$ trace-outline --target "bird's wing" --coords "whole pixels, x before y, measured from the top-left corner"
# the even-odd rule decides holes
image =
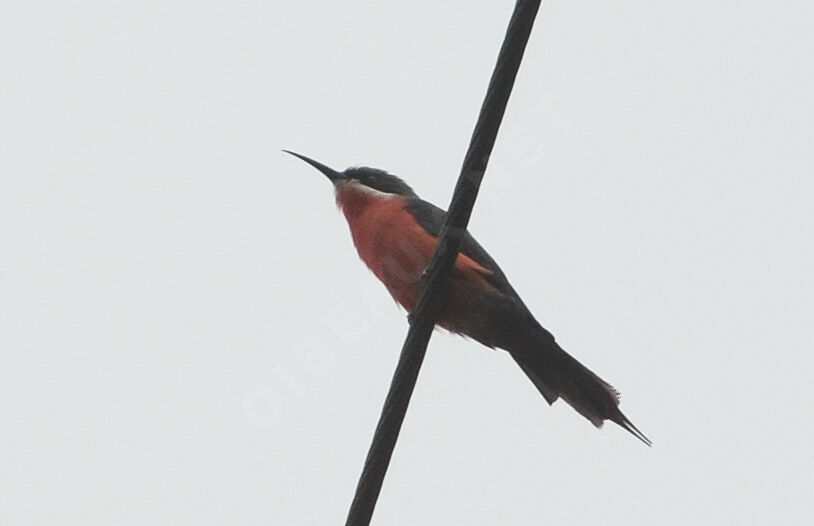
[[[463,236],[460,252],[473,260],[487,270],[488,274],[484,276],[490,284],[502,293],[519,301],[519,297],[498,265],[481,245],[466,231]],[[406,210],[412,214],[420,226],[434,237],[438,237],[447,213],[440,208],[430,203],[417,198],[407,199]]]
[[[460,251],[486,270],[484,276],[503,296],[512,309],[519,308],[521,323],[517,324],[518,316],[508,318],[513,335],[519,335],[520,339],[514,339],[515,345],[496,345],[508,351],[544,397],[550,405],[561,397],[599,428],[605,420],[613,421],[647,444],[651,444],[648,438],[642,434],[618,408],[619,394],[614,388],[567,353],[556,343],[554,337],[536,321],[512,287],[498,265],[469,233],[465,232]],[[406,210],[412,214],[420,226],[437,239],[446,215],[442,209],[417,198],[407,200]],[[493,342],[480,341],[491,347]],[[530,331],[528,323],[532,323]]]

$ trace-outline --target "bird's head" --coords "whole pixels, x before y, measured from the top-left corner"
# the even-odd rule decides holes
[[[337,171],[319,162],[297,153],[286,150],[282,150],[306,162],[324,174],[334,185],[338,195],[344,190],[349,190],[355,193],[359,192],[383,198],[399,196],[408,198],[417,197],[412,188],[400,178],[382,170],[365,167],[351,167],[342,172]]]

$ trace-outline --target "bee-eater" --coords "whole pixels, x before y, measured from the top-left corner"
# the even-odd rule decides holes
[[[619,392],[562,349],[550,332],[538,323],[493,259],[469,233],[465,233],[450,280],[448,295],[437,325],[452,332],[467,336],[488,347],[506,350],[530,379],[550,405],[560,397],[598,428],[608,419],[619,425],[647,444],[652,444],[619,409]],[[345,215],[359,256],[384,285],[395,300],[411,313],[416,306],[422,283],[422,275],[433,256],[446,212],[419,197],[403,180],[382,170],[363,167],[353,167],[340,172],[300,154],[285,150],[316,168],[334,184],[337,204]]]

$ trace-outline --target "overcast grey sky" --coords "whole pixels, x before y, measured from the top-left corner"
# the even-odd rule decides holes
[[[2,2],[0,20],[0,524],[317,525],[342,523],[407,329],[405,315],[358,259],[325,177],[279,150],[288,147],[341,169],[353,163],[385,168],[406,178],[424,198],[446,207],[513,4],[509,1],[346,2]],[[623,392],[622,410],[655,442],[651,450],[612,424],[598,431],[561,401],[550,408],[507,355],[446,334],[435,333],[374,518],[378,525],[524,524],[805,524],[814,504],[814,397],[812,393],[814,294],[813,6],[809,1],[557,2],[543,4],[469,228],[498,260],[531,309],[562,345]]]

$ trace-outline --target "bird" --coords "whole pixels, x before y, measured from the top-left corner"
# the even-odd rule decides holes
[[[446,300],[437,323],[442,329],[471,338],[488,347],[506,350],[550,406],[560,398],[599,429],[607,419],[615,423],[650,447],[652,442],[619,410],[620,392],[561,348],[552,334],[537,321],[491,256],[467,231],[454,264]],[[394,299],[411,314],[416,306],[421,289],[423,275],[433,256],[446,211],[420,198],[404,180],[383,170],[366,167],[352,167],[340,172],[301,154],[288,150],[283,151],[309,164],[327,177],[334,187],[336,203],[347,220],[353,242],[361,259],[384,285]]]

